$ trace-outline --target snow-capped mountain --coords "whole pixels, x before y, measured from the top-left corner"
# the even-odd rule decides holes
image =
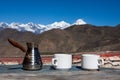
[[[46,25],[48,29],[49,30],[54,28],[58,28],[62,29],[66,28],[70,26],[70,24],[64,21],[59,21],[61,22],[55,22],[51,24],[47,25]]]
[[[74,22],[73,25],[81,25],[88,24],[86,22],[81,19],[77,19],[79,20],[76,20],[75,24]]]
[[[15,23],[15,22],[9,24],[4,22],[1,22],[0,24],[0,28],[4,28],[2,29],[7,28],[17,29],[19,31],[28,31],[39,34],[39,33],[43,33],[42,32],[50,30],[55,28],[64,29],[72,25],[83,25],[87,23],[81,19],[77,19],[79,20],[75,20],[77,21],[72,24],[65,22],[66,21],[55,22],[51,24],[45,25],[39,24],[35,24],[31,22],[26,24],[19,23]]]
[[[0,24],[0,28],[8,28],[8,23],[2,22]]]

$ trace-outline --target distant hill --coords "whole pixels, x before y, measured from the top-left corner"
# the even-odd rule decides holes
[[[106,26],[96,26],[88,24],[84,24],[86,25],[73,25],[70,27],[63,29],[55,29],[49,30],[40,34],[36,34],[29,32],[20,32],[14,29],[7,29],[9,28],[4,29],[0,29],[0,57],[20,57],[24,56],[24,53],[18,49],[14,47],[8,43],[7,39],[10,38],[14,39],[14,40],[19,42],[24,46],[26,47],[26,42],[32,42],[30,41],[37,42],[39,45],[39,49],[41,53],[44,52],[50,52],[48,53],[55,52],[73,52],[90,51],[109,51],[107,50],[114,51],[120,51],[120,25],[114,26],[116,27]]]

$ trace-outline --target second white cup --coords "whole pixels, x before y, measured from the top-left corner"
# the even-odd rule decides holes
[[[57,69],[70,69],[72,66],[72,55],[70,54],[54,54],[54,58],[52,60],[52,65]]]
[[[95,54],[82,54],[82,62],[81,67],[84,69],[90,69],[88,70],[93,69],[91,70],[95,69],[99,69],[99,66],[103,64],[101,63],[104,63],[103,59],[101,59],[99,55]]]

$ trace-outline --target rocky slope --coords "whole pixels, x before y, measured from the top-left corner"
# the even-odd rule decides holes
[[[68,52],[66,53],[73,52],[90,51],[120,51],[120,25],[114,27],[106,26],[96,26],[87,24],[85,25],[73,25],[70,27],[63,29],[55,29],[49,30],[40,34],[36,34],[29,32],[20,32],[16,30],[12,29],[4,29],[0,31],[0,57],[19,57],[24,56],[24,53],[18,49],[14,47],[8,43],[7,38],[11,38],[15,40],[16,41],[20,42],[25,48],[26,46],[26,42],[32,42],[30,41],[37,42],[39,45],[39,49],[41,53],[44,52],[49,52],[47,53],[56,52]]]

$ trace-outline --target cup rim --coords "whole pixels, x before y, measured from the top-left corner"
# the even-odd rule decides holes
[[[62,55],[60,56],[64,55],[63,56],[69,55],[73,55],[71,54],[61,53],[57,53],[53,55]]]
[[[90,54],[86,53],[88,54],[82,54],[82,56],[99,56],[101,55],[95,54]]]

